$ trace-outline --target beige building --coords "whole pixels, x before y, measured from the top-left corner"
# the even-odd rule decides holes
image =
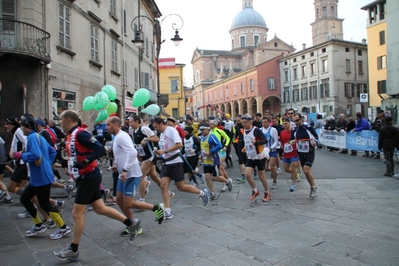
[[[343,40],[342,19],[338,18],[338,0],[315,0],[315,20],[312,24],[313,46],[309,48],[304,46],[302,50],[286,56],[280,60],[282,112],[286,112],[289,108],[293,108],[303,113],[324,113],[328,115],[343,113],[349,116],[353,116],[358,112],[368,116],[368,69],[367,46],[365,42],[360,43]]]
[[[142,87],[147,88],[151,91],[151,103],[156,103],[156,65],[153,35],[153,23],[161,14],[154,0],[99,1],[75,0],[34,1],[16,0],[0,0],[0,23],[1,27],[0,60],[0,80],[2,84],[2,101],[0,105],[1,120],[10,115],[20,115],[24,112],[31,113],[36,116],[57,119],[63,110],[72,109],[80,113],[84,122],[90,125],[97,115],[95,111],[82,111],[82,103],[84,98],[97,92],[106,84],[113,85],[117,91],[117,100],[120,115],[124,115],[125,96],[133,96],[135,90]],[[141,28],[144,42],[141,48],[136,47],[131,41],[135,36],[131,26],[135,29]],[[144,16],[135,20],[139,15]]]

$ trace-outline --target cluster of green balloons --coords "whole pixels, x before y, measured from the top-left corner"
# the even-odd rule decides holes
[[[132,100],[132,104],[134,107],[138,107],[143,106],[150,100],[150,91],[144,88],[139,88],[135,93]],[[152,115],[156,115],[160,112],[160,108],[159,106],[155,104],[152,104],[145,108],[146,109],[141,110],[142,113],[146,113]]]
[[[96,93],[94,97],[93,96],[89,96],[84,99],[82,110],[86,111],[94,109],[95,111],[105,108],[99,112],[95,121],[97,122],[106,120],[110,114],[117,112],[117,104],[114,102],[109,102],[116,99],[116,92],[115,88],[111,84],[103,86],[101,91]]]

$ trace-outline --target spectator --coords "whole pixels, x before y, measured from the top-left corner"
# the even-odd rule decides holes
[[[345,117],[345,114],[343,113],[341,113],[339,119],[336,124],[336,130],[339,131],[340,131],[345,128],[348,123],[348,122]],[[343,149],[343,150],[339,152],[342,154],[347,154],[348,152],[348,150],[347,149]]]
[[[384,112],[383,110],[379,110],[376,118],[374,122],[372,123],[371,130],[375,130],[379,133],[382,126],[382,122],[384,118]],[[376,159],[380,159],[380,152],[377,152],[376,156],[374,157],[374,152],[372,152],[371,156],[372,158],[373,156],[375,160]]]
[[[347,133],[353,131],[356,125],[356,124],[353,117],[349,117],[348,120],[348,122],[345,128],[344,129]],[[351,154],[352,156],[356,156],[357,155],[357,151],[355,150],[351,150]]]
[[[394,164],[393,157],[395,149],[399,149],[399,132],[397,128],[392,125],[393,117],[389,116],[385,118],[385,122],[384,126],[380,129],[379,136],[378,146],[379,150],[383,151],[384,153],[386,167],[386,171],[383,175],[390,177],[394,175]]]
[[[357,112],[356,117],[357,122],[355,128],[354,127],[353,132],[359,132],[363,130],[370,130],[370,125],[368,121],[363,117],[362,118],[362,114],[358,113]],[[367,158],[365,157],[369,157],[369,151],[365,151],[365,154],[361,157]]]

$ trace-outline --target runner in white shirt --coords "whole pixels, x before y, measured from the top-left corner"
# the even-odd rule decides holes
[[[173,180],[179,191],[181,191],[198,194],[201,198],[205,207],[208,203],[209,199],[209,189],[200,190],[191,185],[185,184],[184,179],[184,164],[180,154],[180,150],[183,146],[182,140],[179,135],[176,129],[166,125],[165,121],[161,118],[158,117],[154,119],[153,125],[155,130],[160,133],[159,150],[155,151],[158,155],[162,155],[163,163],[164,164],[161,171],[161,183],[162,195],[165,206],[165,219],[172,219],[173,217],[170,206],[169,187],[171,181]]]
[[[117,188],[117,204],[128,219],[133,220],[133,214],[130,209],[133,208],[153,211],[159,224],[163,223],[164,217],[164,211],[161,204],[156,205],[134,200],[135,193],[137,190],[141,179],[142,173],[137,156],[137,152],[128,133],[121,130],[122,122],[120,118],[114,116],[107,119],[106,125],[108,132],[114,135],[112,147],[114,155],[115,164],[111,170],[116,171],[119,173]],[[130,235],[130,231],[125,231],[121,233],[121,236]],[[128,226],[126,230],[129,230]]]
[[[261,130],[263,134],[264,134],[267,140],[266,148],[267,147],[268,147],[270,151],[269,152],[269,156],[270,156],[269,160],[266,160],[266,171],[270,170],[271,172],[271,176],[273,180],[273,185],[272,183],[271,189],[273,189],[277,188],[277,181],[276,183],[277,175],[277,170],[275,166],[276,166],[277,155],[276,148],[279,140],[278,139],[278,134],[277,130],[273,127],[271,125],[271,118],[269,117],[264,117],[262,122],[262,126]]]

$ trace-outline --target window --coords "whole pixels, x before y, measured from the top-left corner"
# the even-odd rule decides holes
[[[59,3],[59,45],[65,48],[71,49],[70,40],[70,9],[61,3]]]
[[[110,13],[115,16],[116,16],[116,0],[111,0],[110,3]]]
[[[301,58],[302,60],[305,59],[305,55],[302,55]]]
[[[237,87],[235,83],[234,86],[234,95],[237,95]]]
[[[380,31],[379,33],[380,45],[384,45],[385,43],[385,31]]]
[[[148,37],[146,37],[145,40],[145,48],[147,58],[149,55],[148,50],[149,52],[149,46]]]
[[[138,89],[139,87],[139,77],[138,70],[136,67],[134,70],[134,75],[135,89]]]
[[[327,16],[327,7],[325,6],[322,7],[323,16]]]
[[[360,48],[358,51],[358,56],[362,56],[362,50]]]
[[[383,56],[377,57],[377,68],[378,70],[382,69],[386,69],[386,57],[385,55]]]
[[[322,53],[325,53],[326,52],[326,48],[322,48]]]
[[[350,98],[354,97],[354,95],[353,84],[351,83],[346,83],[344,84],[345,92],[345,96],[346,98]]]
[[[123,10],[123,25],[122,23],[123,32],[126,36],[127,33],[126,28],[126,10]]]
[[[246,45],[245,40],[245,36],[240,36],[240,47],[245,47]]]
[[[287,65],[289,63],[286,61],[285,60],[284,65]]]
[[[363,67],[363,62],[362,61],[358,61],[358,74],[364,74]]]
[[[356,97],[359,98],[360,98],[360,94],[363,93],[363,84],[361,83],[359,83],[357,84],[355,90],[356,88]]]
[[[347,58],[345,62],[346,69],[346,73],[351,73],[351,66],[349,58],[348,60]]]
[[[319,17],[319,9],[317,7],[316,12],[316,18]]]
[[[285,82],[288,82],[288,70],[285,70],[284,72]]]
[[[179,117],[178,112],[178,108],[172,108],[172,117]]]
[[[295,57],[293,60],[294,63],[298,61],[297,60]]]
[[[284,103],[288,103],[290,102],[289,95],[289,88],[287,87],[284,88],[284,92],[283,99]]]
[[[307,88],[307,83],[305,83],[301,85],[301,91],[302,101],[307,100],[308,100],[308,95],[307,91],[308,93]]]
[[[309,97],[310,98],[317,98],[317,81],[312,81],[311,83],[310,81]]]
[[[171,83],[170,82],[171,86],[171,92],[172,94],[176,94],[179,93],[179,86],[178,81],[177,79],[173,79],[170,81]]]
[[[276,86],[277,88],[276,83],[276,78],[268,78],[268,83],[267,81],[268,85],[268,89],[271,90],[275,90],[277,89]]]
[[[259,44],[259,37],[260,36],[256,35],[254,37],[254,46],[258,46]]]
[[[350,48],[348,47],[346,47],[345,50],[345,52],[350,52]]]
[[[299,94],[299,85],[295,85],[293,88],[293,102],[299,102],[300,99]]]
[[[378,94],[381,94],[386,93],[386,80],[380,80],[382,81],[377,81]]]
[[[117,46],[117,42],[114,40],[111,41],[112,51],[112,70],[116,71],[117,73],[118,69],[118,59]]]
[[[234,48],[234,39],[230,40],[232,41],[232,51]]]
[[[240,85],[240,91],[242,95],[244,93],[244,89],[243,82],[241,82]]]
[[[99,62],[98,49],[99,51],[98,33],[98,28],[91,24],[90,27],[90,36],[91,54],[91,60],[97,62]]]
[[[335,16],[335,11],[334,6],[331,6],[331,16]]]
[[[314,56],[314,52],[311,52],[310,55],[310,57],[313,57]]]
[[[123,61],[123,85],[127,85],[127,62],[125,61]]]
[[[314,113],[316,113],[316,107],[314,106],[311,107],[311,112]]]
[[[150,82],[149,84],[150,77],[149,73],[142,72],[142,74],[141,72],[142,76],[141,83],[142,83],[141,87],[148,88],[149,88],[149,86]],[[177,92],[176,93],[178,92],[178,87],[176,87]]]
[[[210,91],[209,96],[209,101],[212,102],[212,93]]]
[[[217,101],[217,91],[215,89],[214,94],[215,101]]]
[[[302,78],[305,78],[306,76],[306,65],[302,65],[301,68],[301,73],[302,71],[301,75],[302,73]]]
[[[311,76],[315,75],[315,63],[312,63],[310,64]]]
[[[328,105],[324,105],[323,107],[323,111],[324,113],[328,113],[329,106]]]
[[[329,80],[328,78],[326,79],[322,79],[321,82],[323,84],[320,84],[320,97],[322,98],[326,97],[330,97],[329,90]]]
[[[322,61],[322,72],[324,73],[328,72],[328,61],[329,60],[325,59],[323,60]]]
[[[227,85],[226,88],[226,98],[229,98],[229,89]]]
[[[254,80],[252,79],[250,79],[250,91],[254,91]]]
[[[297,80],[298,78],[297,68],[294,68],[293,71],[294,76],[294,80]]]

